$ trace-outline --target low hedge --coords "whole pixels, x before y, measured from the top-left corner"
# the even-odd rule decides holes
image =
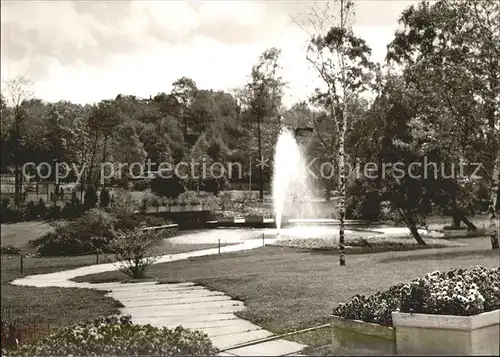
[[[215,356],[218,352],[211,342],[207,335],[199,331],[189,330],[180,326],[174,329],[158,328],[148,325],[134,325],[130,316],[112,316],[68,327],[61,328],[36,342],[11,349],[2,349],[2,356],[118,356],[193,356],[197,355],[210,356]]]
[[[333,310],[333,314],[347,319],[368,322],[392,327],[392,320],[391,313],[395,311],[407,313],[413,313],[446,315],[469,316],[500,309],[500,267],[492,269],[478,266],[470,270],[462,269],[457,269],[445,272],[435,272],[406,284],[399,284],[383,292],[378,292],[372,296],[356,295],[347,303],[341,304]]]

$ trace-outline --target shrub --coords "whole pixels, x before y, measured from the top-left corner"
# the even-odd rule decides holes
[[[133,278],[143,278],[148,267],[158,260],[161,257],[153,252],[153,248],[161,239],[162,232],[154,230],[145,230],[141,227],[128,232],[118,231],[113,231],[114,238],[108,243],[107,251],[112,252],[115,257],[115,265],[120,271]]]
[[[219,352],[213,346],[208,336],[199,331],[186,330],[180,326],[174,329],[161,328],[133,324],[129,316],[119,318],[115,317],[98,319],[94,321],[60,329],[46,337],[31,344],[8,350],[2,350],[2,356],[52,356],[56,355],[93,356],[127,355],[170,356],[199,355],[214,356]]]
[[[356,295],[347,304],[341,304],[333,310],[333,314],[348,319],[374,323],[392,327],[392,321],[391,312],[396,311],[411,313],[468,316],[500,309],[500,268],[490,269],[478,266],[470,270],[458,269],[446,272],[437,272],[431,273],[422,278],[416,279],[410,283],[397,285],[384,292],[378,292],[372,296]]]
[[[39,219],[43,219],[47,218],[49,211],[46,206],[44,201],[41,198],[35,208],[36,218]]]
[[[48,218],[51,219],[57,219],[61,218],[61,212],[62,214],[61,207],[54,203],[55,204],[52,204],[48,210]]]
[[[142,179],[144,180],[139,180],[134,182],[133,185],[133,189],[139,191],[143,191],[150,188],[151,187],[151,183],[149,179]]]
[[[117,191],[113,198],[112,202],[110,202],[109,211],[112,216],[117,217],[128,216],[133,215],[138,208],[139,208],[137,203],[129,192],[122,190]]]
[[[21,254],[21,250],[19,248],[12,245],[4,245],[6,246],[1,246],[1,255],[19,255]]]
[[[110,204],[110,195],[108,190],[104,188],[103,188],[100,193],[99,201],[100,205],[100,207],[105,208]]]
[[[107,243],[112,237],[111,231],[114,223],[114,218],[104,211],[97,209],[91,209],[75,220],[64,223],[55,222],[51,224],[55,230],[31,242],[37,247],[38,254],[46,256],[75,255],[94,253],[97,249],[104,250]]]
[[[70,202],[66,203],[61,211],[61,216],[64,218],[68,219],[72,219],[79,216],[85,212],[86,208],[77,197],[76,192],[72,192],[72,197]]]
[[[201,189],[207,192],[217,194],[222,191],[228,188],[229,184],[227,178],[223,176],[219,178],[209,178],[204,180],[201,186]]]
[[[86,209],[94,208],[97,204],[98,200],[97,193],[94,187],[93,186],[89,186],[86,190],[84,196],[84,205]]]
[[[171,178],[163,178],[159,176],[152,179],[151,184],[151,191],[159,196],[162,196],[172,198],[176,198],[182,193],[186,191],[184,184],[180,179],[175,176]]]
[[[36,205],[34,201],[29,201],[26,205],[26,209],[25,207],[26,213],[26,219],[29,220],[35,220],[37,216],[36,207]]]
[[[26,206],[17,207],[9,200],[4,200],[2,204],[1,221],[4,223],[13,223],[20,222],[26,219],[27,215]],[[5,207],[2,205],[6,205]]]

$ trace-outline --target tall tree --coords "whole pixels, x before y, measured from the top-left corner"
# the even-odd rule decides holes
[[[280,73],[281,67],[280,62],[281,50],[274,47],[263,52],[260,56],[258,61],[252,68],[250,81],[246,86],[246,92],[249,96],[248,101],[248,107],[251,124],[255,124],[257,133],[258,160],[264,162],[263,147],[263,125],[268,124],[274,134],[273,137],[277,138],[277,131],[279,127],[279,118],[282,108],[282,100],[285,83]],[[264,184],[264,166],[262,163],[259,167],[259,197],[261,201],[263,200]]]
[[[27,110],[28,101],[32,98],[33,94],[32,88],[33,84],[26,76],[20,76],[6,82],[7,96],[10,101],[10,106],[12,107],[13,121],[11,129],[11,135],[14,145],[12,155],[12,162],[14,166],[15,184],[15,205],[18,206],[21,204],[22,200],[21,196],[22,192],[22,176],[21,167],[23,163],[21,162],[22,130],[22,126],[28,115]]]
[[[180,110],[180,115],[183,121],[184,136],[186,137],[188,133],[188,128],[189,114],[190,108],[193,102],[198,91],[198,89],[195,81],[189,78],[185,77],[181,77],[172,84],[172,89],[171,93],[181,105]]]
[[[345,265],[345,227],[346,175],[345,141],[348,128],[348,124],[351,120],[349,111],[350,103],[368,88],[370,77],[375,67],[369,59],[371,52],[365,41],[354,34],[352,27],[354,4],[353,0],[334,1],[334,5],[338,5],[338,14],[329,2],[310,8],[305,19],[295,19],[296,23],[310,35],[307,50],[307,59],[323,82],[326,89],[317,89],[313,100],[326,108],[329,113],[329,119],[333,122],[338,138],[338,151],[330,154],[338,156],[339,182],[339,209],[340,223],[339,232],[340,266]],[[322,142],[331,141],[323,137]]]

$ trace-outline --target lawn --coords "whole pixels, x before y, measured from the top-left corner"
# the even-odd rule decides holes
[[[244,301],[248,308],[237,315],[276,333],[283,333],[298,329],[321,325],[328,322],[327,315],[337,304],[348,301],[354,294],[371,294],[401,282],[406,282],[436,270],[446,270],[458,267],[471,267],[479,264],[488,267],[495,267],[499,265],[498,251],[491,251],[488,237],[483,238],[454,240],[455,242],[469,245],[460,247],[365,254],[349,254],[346,259],[347,263],[346,267],[339,267],[338,252],[318,251],[309,251],[283,247],[265,247],[249,251],[194,258],[188,260],[154,265],[149,271],[148,275],[162,282],[196,282],[211,289],[224,292],[236,299]],[[322,332],[299,335],[293,338],[309,345],[319,345],[329,343],[329,333],[325,328]],[[96,282],[110,280],[123,280],[127,278],[115,272],[109,272],[78,278],[74,280]]]
[[[115,300],[104,296],[104,292],[75,288],[39,288],[10,285],[9,282],[15,279],[31,275],[49,273],[71,269],[96,263],[96,255],[87,255],[74,257],[40,257],[24,258],[23,263],[24,267],[22,275],[20,271],[20,256],[12,256],[9,260],[2,256],[1,265],[1,304],[5,314],[10,312],[12,318],[21,324],[36,323],[65,325],[110,314],[118,313],[120,305]],[[177,245],[165,244],[161,247],[164,254],[172,254],[217,247],[217,244],[201,244]],[[107,256],[100,256],[100,263],[107,262]]]

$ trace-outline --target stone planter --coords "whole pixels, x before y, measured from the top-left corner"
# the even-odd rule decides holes
[[[401,355],[499,355],[499,332],[500,310],[494,311],[471,316],[430,315],[424,314],[392,313],[393,324],[396,331],[397,353]]]
[[[167,206],[161,206],[159,207],[158,208],[158,212],[167,212],[169,211],[169,207]]]
[[[396,338],[394,328],[371,323],[367,323],[355,320],[349,320],[336,316],[330,315],[330,321],[332,342],[331,343],[331,352],[345,352],[351,355],[396,355]]]
[[[444,237],[467,237],[468,233],[468,232],[467,228],[463,227],[444,227],[443,230]]]
[[[218,222],[221,223],[234,223],[235,219],[234,217],[222,217],[218,219]]]
[[[245,217],[245,222],[248,223],[264,223],[264,216],[249,216]]]
[[[186,208],[188,211],[201,211],[203,210],[203,206],[201,204],[199,205],[187,205]]]

